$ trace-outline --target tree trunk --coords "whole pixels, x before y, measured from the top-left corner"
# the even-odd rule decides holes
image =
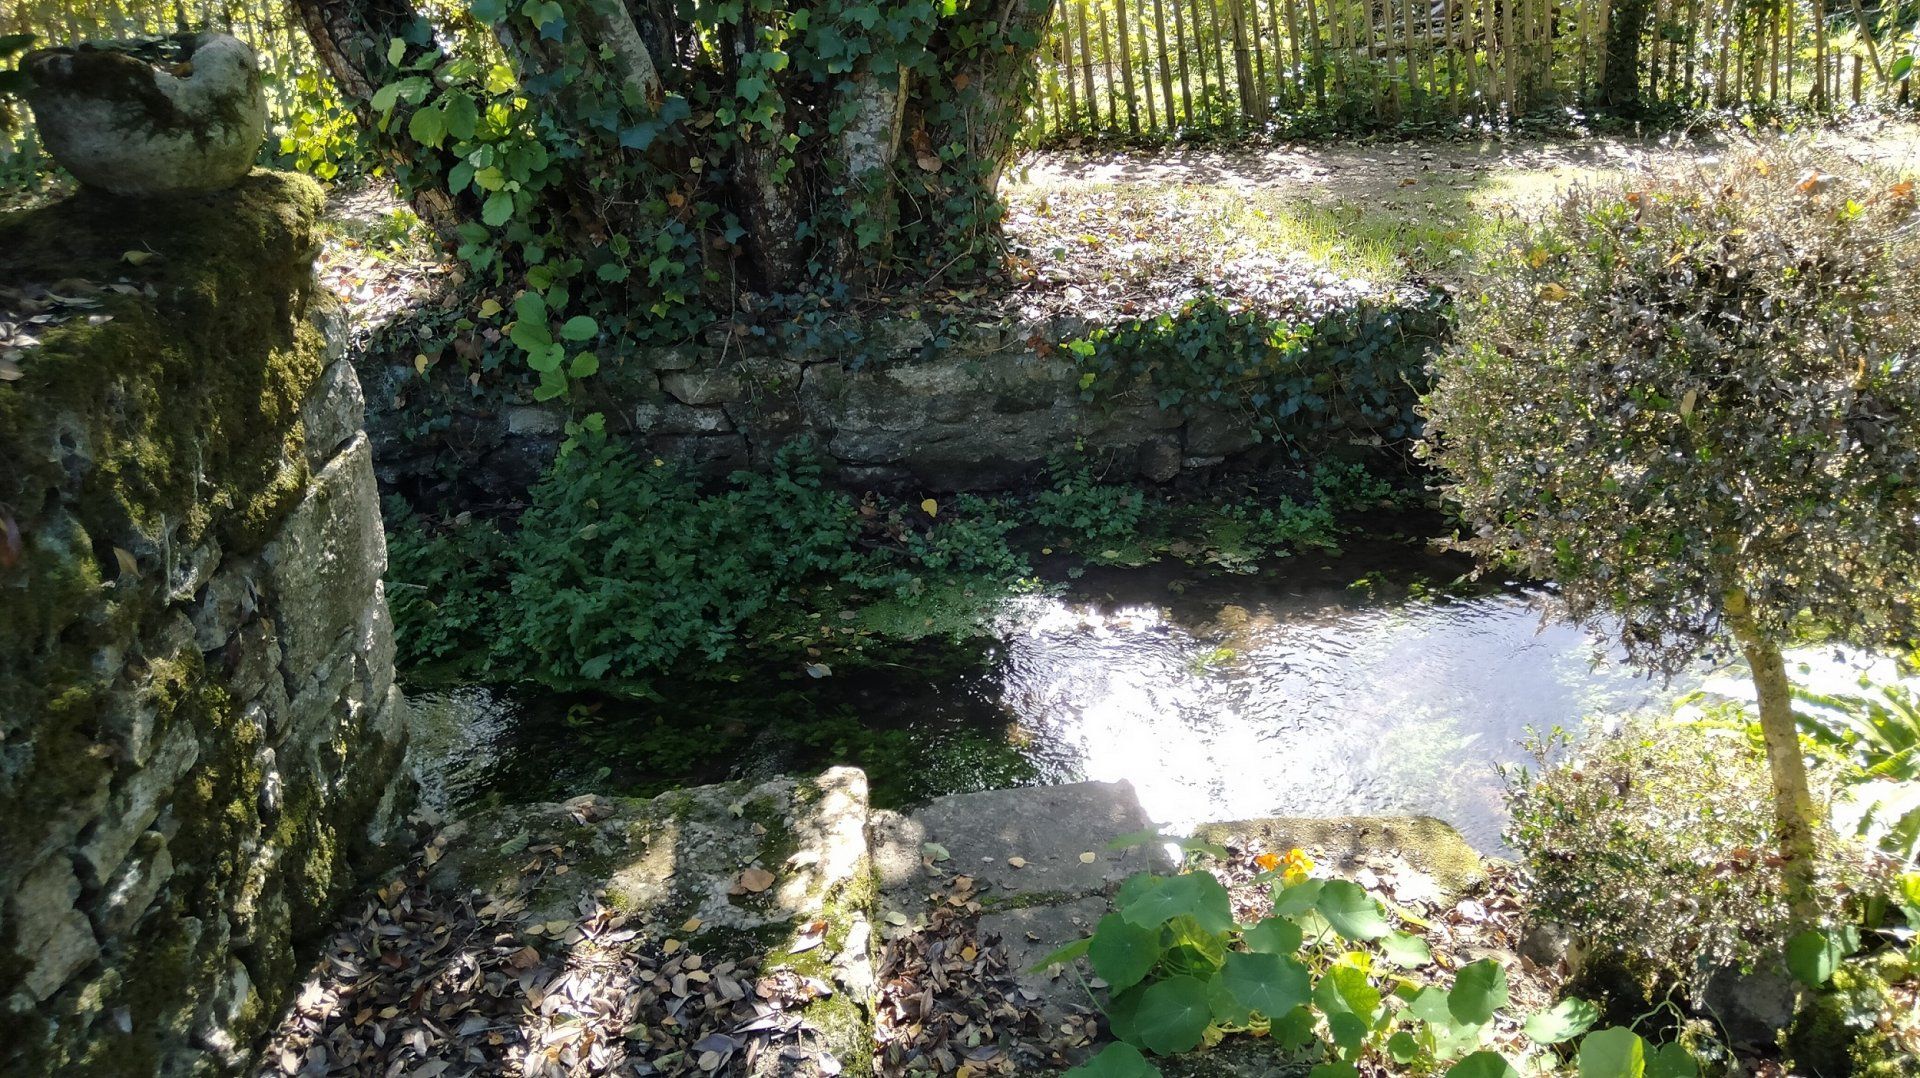
[[[1607,33],[1603,73],[1600,90],[1602,103],[1612,109],[1630,110],[1640,105],[1640,82],[1641,78],[1640,45],[1651,10],[1650,0],[1617,0],[1612,6]]]
[[[847,191],[846,224],[833,238],[835,270],[845,279],[857,285],[866,284],[871,267],[885,263],[891,246],[895,214],[894,168],[901,142],[908,77],[905,67],[889,71],[863,70],[860,78],[852,81],[843,96],[853,105],[853,113],[839,137],[838,152]],[[877,239],[863,247],[858,236],[863,226],[877,233]]]
[[[1821,822],[1811,792],[1792,702],[1792,688],[1779,646],[1762,631],[1752,614],[1750,600],[1744,591],[1732,591],[1725,598],[1725,615],[1733,634],[1751,668],[1756,689],[1760,721],[1772,779],[1775,816],[1789,906],[1795,920],[1801,927],[1815,925],[1821,917],[1816,888],[1817,855],[1814,830]]]
[[[292,0],[293,9],[310,36],[319,58],[351,104],[362,130],[377,131],[381,116],[371,108],[371,97],[395,70],[385,57],[389,41],[402,36],[420,17],[410,0]],[[407,108],[396,106],[387,131],[377,140],[400,189],[407,193],[414,211],[449,247],[455,243],[455,230],[468,215],[440,183],[412,183],[407,181],[422,148],[407,135]],[[405,61],[419,54],[411,47]]]

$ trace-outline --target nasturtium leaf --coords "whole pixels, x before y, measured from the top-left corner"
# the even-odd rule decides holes
[[[1465,1057],[1446,1071],[1447,1078],[1521,1078],[1518,1071],[1500,1053],[1482,1050]]]
[[[1319,1063],[1309,1071],[1308,1078],[1358,1078],[1358,1069],[1353,1063],[1342,1061]]]
[[[1631,1030],[1623,1027],[1613,1027],[1586,1035],[1580,1046],[1577,1057],[1579,1078],[1644,1078],[1646,1069],[1645,1063],[1646,1045],[1642,1038]]]
[[[1326,1020],[1329,1033],[1335,1045],[1346,1052],[1352,1052],[1363,1045],[1370,1031],[1368,1024],[1358,1016],[1350,1013],[1341,1012],[1326,1016]]]
[[[1293,885],[1280,884],[1275,887],[1273,895],[1273,912],[1275,916],[1292,917],[1314,909],[1326,881],[1318,880],[1307,880]]]
[[[1283,1015],[1312,999],[1311,977],[1307,969],[1297,961],[1274,954],[1233,952],[1227,955],[1219,978],[1237,1000],[1249,1009],[1269,1017]]]
[[[1303,934],[1299,926],[1292,921],[1281,917],[1267,917],[1244,932],[1243,938],[1249,949],[1258,952],[1281,955],[1293,954],[1299,949],[1303,941]]]
[[[1386,1047],[1389,1055],[1396,1062],[1404,1065],[1412,1062],[1420,1056],[1421,1048],[1416,1038],[1405,1029],[1396,1032],[1388,1039]]]
[[[1145,1047],[1137,1026],[1136,1018],[1141,1000],[1145,993],[1146,986],[1136,985],[1128,990],[1112,995],[1105,1010],[1113,1037],[1139,1047]]]
[[[1341,1013],[1351,1013],[1370,1028],[1381,1012],[1383,1000],[1380,990],[1369,982],[1367,975],[1358,969],[1343,965],[1334,967],[1322,975],[1314,988],[1314,1004],[1329,1017]]]
[[[1457,973],[1455,983],[1447,998],[1450,1015],[1456,1020],[1467,1025],[1482,1025],[1491,1020],[1494,1013],[1507,1004],[1509,998],[1507,976],[1504,968],[1494,959],[1482,959],[1461,968]]]
[[[1122,907],[1121,912],[1131,922],[1142,927],[1155,928],[1176,916],[1191,915],[1208,931],[1225,933],[1234,925],[1228,893],[1215,877],[1206,872],[1192,872],[1172,877],[1139,895]]]
[[[1115,908],[1123,910],[1144,894],[1161,886],[1169,877],[1143,872],[1134,874],[1124,881],[1116,891],[1113,902]]]
[[[1807,987],[1817,989],[1826,984],[1845,957],[1859,948],[1858,930],[1849,925],[1837,931],[1808,930],[1795,935],[1787,944],[1787,964],[1791,973]]]
[[[1170,972],[1210,976],[1221,967],[1226,955],[1226,938],[1222,933],[1208,931],[1193,915],[1183,914],[1168,921],[1165,927],[1166,937],[1164,945],[1166,965]]]
[[[1680,1043],[1669,1043],[1662,1046],[1647,1059],[1645,1078],[1699,1078],[1699,1066],[1693,1055]]]
[[[1108,913],[1098,923],[1086,953],[1096,974],[1108,982],[1113,991],[1121,991],[1141,981],[1153,967],[1160,955],[1160,928],[1140,928],[1116,913]]]
[[[1379,904],[1365,889],[1348,880],[1330,880],[1325,882],[1315,906],[1340,935],[1349,940],[1364,941],[1376,939],[1388,933],[1389,925]]]
[[[567,320],[561,327],[561,337],[569,341],[579,342],[592,338],[598,331],[598,324],[593,318],[583,315],[577,315]]]
[[[1206,979],[1214,1026],[1247,1026],[1252,1020],[1253,1010],[1241,1002],[1219,977]]]
[[[1066,1072],[1063,1078],[1161,1078],[1162,1072],[1150,1062],[1134,1046],[1124,1043],[1114,1043],[1106,1046],[1101,1052],[1086,1063]]]
[[[1523,1031],[1533,1042],[1549,1045],[1558,1044],[1574,1039],[1592,1027],[1600,1017],[1599,1011],[1591,1002],[1575,997],[1568,997],[1550,1009],[1530,1016],[1523,1025]]]
[[[1314,1041],[1316,1020],[1313,1012],[1305,1006],[1296,1008],[1282,1017],[1271,1019],[1269,1034],[1275,1045],[1283,1051],[1298,1051]]]
[[[1380,947],[1385,958],[1394,965],[1410,969],[1417,968],[1430,964],[1433,960],[1430,948],[1423,939],[1404,932],[1396,931],[1389,933],[1380,939]]]
[[[1212,1009],[1206,984],[1192,976],[1179,976],[1166,979],[1146,987],[1132,1020],[1140,1041],[1148,1049],[1162,1055],[1173,1055],[1189,1051],[1198,1045],[1212,1020]]]

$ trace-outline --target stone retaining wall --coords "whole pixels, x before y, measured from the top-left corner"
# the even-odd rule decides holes
[[[1166,407],[1144,390],[1093,401],[1085,399],[1082,369],[1063,345],[1086,336],[1091,327],[1076,318],[1000,319],[985,311],[980,321],[937,341],[928,322],[902,318],[873,321],[847,333],[858,340],[858,360],[837,349],[758,339],[721,345],[649,348],[607,359],[600,373],[580,383],[575,413],[602,412],[610,435],[628,440],[644,457],[689,463],[710,476],[763,465],[782,444],[805,437],[837,464],[840,483],[853,489],[938,492],[1002,490],[1042,476],[1050,458],[1086,453],[1112,478],[1164,483],[1183,476],[1204,477],[1222,466],[1260,466],[1274,456],[1274,444],[1261,438],[1257,403],[1225,396]],[[375,403],[370,420],[385,483],[409,493],[452,493],[458,500],[485,504],[517,497],[541,475],[565,436],[567,404],[476,398],[464,378],[447,386],[421,382],[408,354],[390,366],[370,358],[361,368]],[[1380,424],[1336,400],[1301,448],[1317,455],[1382,444]],[[1336,323],[1386,320],[1429,301],[1430,293],[1356,295],[1350,306],[1304,316]],[[1424,313],[1408,331],[1413,370],[1433,317]],[[1401,393],[1409,409],[1419,390],[1410,385]]]
[[[0,218],[0,320],[40,306],[61,319],[16,360],[19,378],[0,382],[0,522],[0,652],[0,1029],[0,1071],[10,1074],[230,1073],[242,1069],[299,977],[298,945],[324,932],[361,867],[404,809],[402,700],[393,683],[392,640],[381,582],[386,554],[358,381],[344,355],[342,314],[314,303],[311,268],[320,191],[304,178],[257,172],[231,193],[135,204],[88,194],[36,213]],[[81,307],[48,303],[46,292],[85,299]]]

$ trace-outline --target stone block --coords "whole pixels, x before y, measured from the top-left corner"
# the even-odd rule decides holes
[[[129,854],[140,835],[151,827],[177,784],[199,759],[201,747],[195,731],[187,724],[176,724],[169,729],[147,766],[127,772],[110,792],[108,806],[80,843],[78,866],[90,885],[98,886],[111,879]]]
[[[643,402],[634,408],[634,421],[637,432],[647,435],[695,435],[729,433],[735,428],[723,407],[695,407],[672,400],[650,402]]]
[[[709,369],[700,371],[682,371],[663,374],[659,380],[662,388],[681,403],[691,406],[708,406],[741,401],[746,398],[747,388],[744,379],[734,371]]]
[[[150,908],[162,887],[171,876],[174,867],[165,836],[157,831],[147,831],[136,839],[132,854],[107,885],[95,907],[94,924],[102,938],[113,938],[130,930]]]
[[[302,407],[305,458],[310,469],[318,471],[363,428],[365,401],[361,386],[351,363],[341,358],[327,367]]]
[[[564,414],[555,409],[537,406],[516,405],[506,408],[504,414],[507,433],[515,436],[537,435],[554,435],[563,432],[565,420]]]
[[[303,501],[287,519],[261,557],[271,582],[284,666],[297,672],[320,664],[341,635],[358,624],[366,602],[385,570],[386,554],[369,444],[360,434],[318,474]]]

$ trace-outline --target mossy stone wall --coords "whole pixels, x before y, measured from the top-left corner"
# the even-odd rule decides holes
[[[400,809],[403,733],[381,577],[385,556],[358,385],[343,355],[340,313],[315,295],[312,266],[322,194],[303,177],[257,171],[224,193],[133,200],[87,192],[52,207],[0,217],[0,320],[55,314],[0,388],[0,814],[0,1072],[11,1074],[237,1073],[295,985],[299,944],[319,935]]]

